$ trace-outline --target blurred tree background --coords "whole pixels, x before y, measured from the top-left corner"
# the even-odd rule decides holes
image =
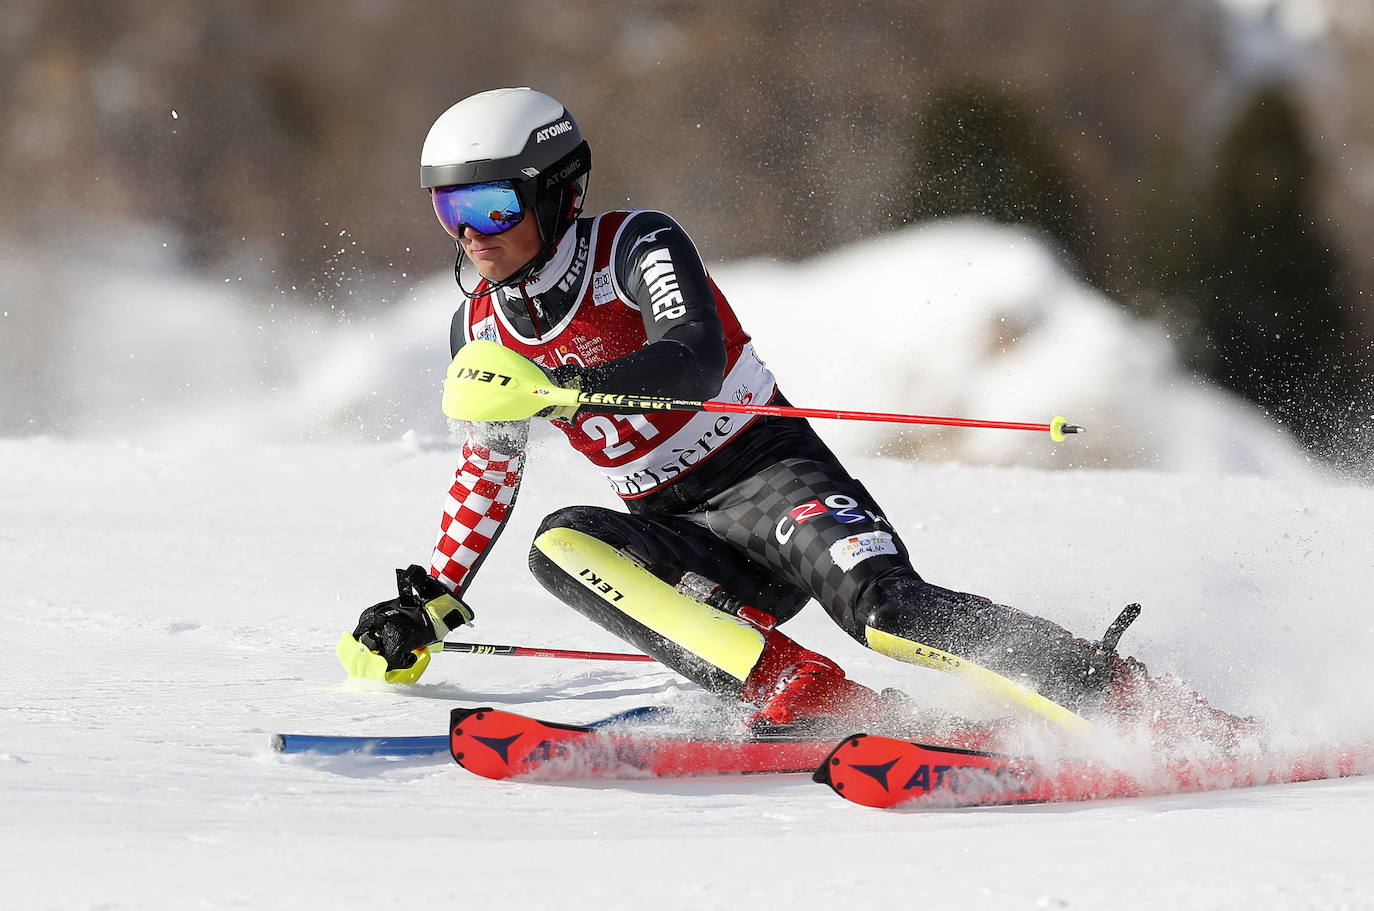
[[[1237,16],[1225,0],[850,0],[664,0],[488,3],[440,0],[8,0],[0,17],[0,175],[5,191],[0,238],[79,254],[153,246],[181,267],[295,289],[332,306],[384,302],[443,265],[452,252],[417,185],[419,147],[430,122],[449,105],[476,90],[528,84],[561,98],[594,144],[593,207],[661,207],[680,217],[711,260],[806,256],[917,220],[970,213],[1035,227],[1087,281],[1172,328],[1197,369],[1246,395],[1327,455],[1368,427],[1374,308],[1364,290],[1374,278],[1374,119],[1374,14],[1369,0],[1322,0],[1300,23],[1280,0],[1269,19]]]

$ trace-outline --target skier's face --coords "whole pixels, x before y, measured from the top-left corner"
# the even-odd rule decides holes
[[[532,259],[540,250],[542,246],[536,218],[528,214],[516,226],[500,234],[484,235],[476,232],[470,227],[464,226],[458,239],[464,253],[474,265],[481,276],[490,281],[500,281],[510,276]]]

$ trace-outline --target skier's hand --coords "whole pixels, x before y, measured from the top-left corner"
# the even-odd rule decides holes
[[[565,365],[550,369],[542,368],[550,383],[563,388],[580,390],[582,378],[575,365]],[[575,405],[549,407],[538,412],[533,416],[554,420],[571,421],[581,406]]]
[[[386,661],[388,671],[411,668],[419,657],[416,650],[440,641],[453,629],[472,621],[474,612],[420,566],[413,565],[404,570],[397,569],[398,597],[369,607],[361,615],[353,636],[364,647],[382,656]]]

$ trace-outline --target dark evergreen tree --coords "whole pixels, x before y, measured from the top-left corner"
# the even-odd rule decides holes
[[[1077,264],[1086,262],[1081,222],[1072,182],[1033,119],[1013,98],[992,88],[957,83],[937,92],[917,119],[912,139],[913,161],[910,177],[910,209],[900,214],[906,221],[974,214],[1007,223],[1028,223],[1040,228]]]
[[[1359,372],[1343,360],[1354,324],[1337,291],[1338,258],[1317,216],[1314,163],[1295,107],[1280,90],[1266,88],[1253,99],[1224,138],[1212,184],[1202,200],[1192,292],[1204,335],[1201,366],[1215,379],[1255,401],[1314,448],[1327,443],[1335,433],[1340,416],[1358,396]]]

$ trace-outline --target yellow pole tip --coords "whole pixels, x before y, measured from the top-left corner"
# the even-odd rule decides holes
[[[1049,432],[1053,441],[1058,442],[1063,442],[1068,434],[1075,434],[1085,432],[1085,428],[1076,425],[1068,424],[1066,420],[1063,416],[1056,416],[1052,420],[1049,426]]]

